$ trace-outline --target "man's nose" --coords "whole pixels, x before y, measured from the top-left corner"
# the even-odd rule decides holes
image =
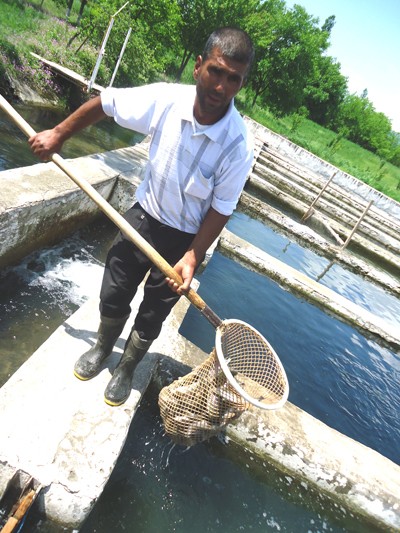
[[[226,76],[220,76],[218,80],[217,81],[215,88],[218,92],[223,93],[226,89],[227,81]]]

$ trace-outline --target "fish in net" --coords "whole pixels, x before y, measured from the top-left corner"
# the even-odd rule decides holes
[[[161,390],[158,401],[162,418],[166,433],[174,443],[187,446],[192,446],[220,433],[228,424],[238,418],[242,412],[248,408],[249,404],[232,386],[225,377],[220,365],[214,349],[204,362],[194,369],[188,374],[179,378]]]

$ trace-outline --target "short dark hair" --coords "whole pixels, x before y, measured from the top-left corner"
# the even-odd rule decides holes
[[[211,53],[214,48],[218,47],[224,56],[240,63],[248,65],[247,74],[250,70],[254,59],[254,46],[248,34],[243,29],[232,27],[223,27],[215,30],[209,37],[203,51],[203,60],[205,61]]]

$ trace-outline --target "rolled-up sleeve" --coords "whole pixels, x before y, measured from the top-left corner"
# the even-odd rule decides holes
[[[156,111],[157,102],[168,84],[162,83],[158,83],[150,85],[138,87],[122,89],[114,88],[107,88],[101,92],[101,100],[103,111],[110,117],[114,118],[115,122],[121,126],[138,132],[146,135],[150,133],[152,121]]]
[[[253,164],[254,154],[252,138],[249,134],[246,139],[241,142],[238,147],[233,150],[222,164],[217,175],[211,205],[216,211],[223,215],[230,216],[235,209],[248,176],[251,170]]]

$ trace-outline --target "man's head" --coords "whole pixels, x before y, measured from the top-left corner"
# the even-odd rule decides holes
[[[196,81],[196,98],[194,108],[194,116],[201,124],[213,124],[222,118],[226,112],[231,101],[241,89],[250,70],[254,55],[254,49],[249,37],[243,30],[228,27],[219,29],[213,32],[208,39],[202,56],[197,57],[194,70],[194,77]]]
[[[227,58],[247,66],[246,78],[249,73],[254,59],[254,53],[255,55],[253,44],[248,34],[244,31],[238,28],[230,27],[223,27],[214,31],[209,37],[205,45],[202,56],[203,60],[205,62],[215,47],[218,48],[221,52],[223,56]]]

